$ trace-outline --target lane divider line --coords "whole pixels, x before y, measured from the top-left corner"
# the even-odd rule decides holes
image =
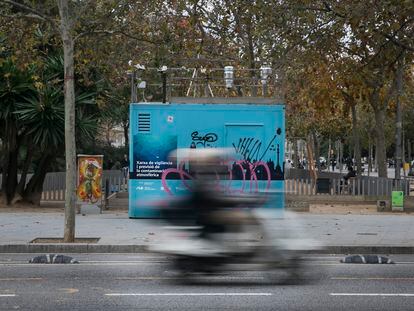
[[[414,297],[414,293],[330,293],[330,296],[383,296],[396,297],[400,296],[405,297]]]
[[[110,294],[105,294],[105,296],[271,296],[274,294],[270,293],[108,293]]]
[[[96,263],[80,262],[81,263],[75,265],[51,264],[47,264],[25,263],[15,263],[1,264],[0,262],[0,266],[14,267],[18,266],[31,267],[56,267],[57,265],[62,266],[68,266],[72,267],[81,266],[123,266],[144,265],[148,265],[163,264],[168,263],[167,261],[165,262],[128,262],[124,263],[118,262],[110,262],[108,263],[104,262],[100,263]]]
[[[84,260],[86,261],[79,260],[84,264],[93,264],[100,263],[104,264],[117,263],[152,263],[157,262],[155,263],[162,262],[168,262],[168,260],[130,260],[108,261],[102,261],[104,260],[98,261],[90,261]],[[14,262],[0,262],[1,265],[6,265],[15,264],[13,265],[22,264],[28,264],[28,261],[16,261]]]
[[[186,279],[186,277],[174,276],[169,277],[167,276],[146,276],[138,277],[140,276],[136,277],[117,277],[114,279],[119,280],[167,280],[182,279]],[[216,275],[205,275],[206,279],[235,280],[249,280],[264,279],[264,277],[256,276],[228,276],[222,275],[224,276]]]
[[[14,297],[17,295],[13,294],[0,294],[0,297]]]
[[[332,277],[331,280],[381,280],[400,281],[398,280],[405,281],[414,281],[414,277]]]
[[[27,278],[0,278],[0,281],[39,281],[43,280],[43,278],[37,277],[29,277]]]

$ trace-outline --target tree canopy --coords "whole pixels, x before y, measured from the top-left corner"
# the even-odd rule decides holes
[[[165,66],[182,70],[181,74],[191,78],[194,68],[202,69],[199,78],[223,79],[214,69],[230,65],[240,70],[235,78],[237,87],[227,94],[221,81],[212,83],[214,95],[255,95],[261,92],[259,68],[264,65],[272,68],[270,92],[279,94],[286,104],[288,138],[305,138],[311,134],[334,141],[342,140],[366,154],[371,145],[375,146],[380,176],[386,176],[386,159],[394,149],[395,113],[399,102],[404,112],[402,126],[405,140],[413,142],[413,102],[414,2],[392,0],[368,1],[346,0],[342,1],[270,0],[255,1],[201,0],[148,1],[78,0],[69,2],[69,34],[73,40],[77,149],[82,150],[109,143],[102,134],[99,140],[96,134],[116,125],[123,127],[128,142],[128,106],[130,99],[130,78],[127,74],[137,63],[151,69]],[[64,141],[64,97],[65,69],[59,1],[0,0],[0,111],[1,167],[3,174],[2,198],[9,203],[22,198],[36,202],[23,185],[27,181],[17,180],[17,174],[35,173],[37,184],[41,183],[46,171],[56,169]],[[146,70],[147,87],[144,100],[160,100],[159,72]],[[170,80],[171,89],[179,95],[185,95],[190,80]]]

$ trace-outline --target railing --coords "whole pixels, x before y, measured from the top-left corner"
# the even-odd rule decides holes
[[[65,179],[65,172],[51,172],[47,173],[43,184],[43,190],[41,200],[46,201],[65,201],[65,190],[66,186]],[[124,179],[121,171],[115,170],[104,170],[103,175],[102,184],[103,188],[102,190],[104,194],[109,195],[114,192],[127,191],[128,187],[127,183]],[[32,174],[28,174],[27,178],[27,182],[31,179]],[[1,186],[2,177],[0,173],[0,184]],[[20,179],[20,174],[17,178]]]
[[[318,193],[316,185],[311,178],[307,178],[289,179],[285,180],[285,192],[289,194],[296,195],[340,195],[367,196],[390,197],[393,191],[396,190],[403,191],[405,195],[409,195],[410,189],[410,185],[409,180],[395,180],[386,178],[370,177],[363,176],[358,178],[350,178],[347,184],[343,179],[337,178],[328,179],[328,189],[322,193]]]
[[[41,200],[48,201],[65,201],[65,191],[66,185],[65,176],[65,172],[50,172],[52,173],[47,173],[43,185],[43,190]]]
[[[383,178],[363,176],[355,178],[351,178],[346,185],[341,177],[344,175],[337,173],[322,173],[317,177],[329,180],[328,190],[321,194],[317,191],[316,185],[310,177],[308,171],[304,170],[290,170],[286,177],[285,184],[285,191],[287,194],[298,195],[347,195],[390,197],[393,190],[402,190],[406,196],[410,194],[410,179],[396,180]],[[54,172],[52,173],[47,173],[43,186],[43,190],[41,199],[45,201],[65,201],[65,172]],[[127,183],[124,179],[121,171],[115,170],[106,170],[103,172],[102,189],[106,197],[115,192],[127,191]],[[30,180],[31,175],[28,175],[27,180]],[[2,177],[0,173],[0,185]]]

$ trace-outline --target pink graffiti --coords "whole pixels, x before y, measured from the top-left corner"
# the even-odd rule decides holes
[[[228,183],[224,185],[220,183],[221,180],[219,175],[216,171],[216,182],[212,185],[216,190],[221,191],[223,190],[229,193],[244,193],[246,190],[246,186],[248,187],[250,192],[259,192],[259,185],[256,173],[258,168],[263,168],[267,175],[265,190],[269,189],[271,185],[271,173],[267,163],[260,161],[253,163],[243,160],[238,161],[229,161],[223,164],[235,163],[235,166],[239,169],[242,176],[242,183],[240,189],[232,189],[233,175],[232,170],[229,170]],[[195,178],[184,170],[185,161],[179,162],[178,168],[171,168],[164,170],[161,177],[163,189],[170,195],[174,195],[167,183],[167,178],[169,174],[178,174],[183,185],[186,189],[191,190],[191,185],[188,181]],[[245,177],[250,175],[249,180]]]

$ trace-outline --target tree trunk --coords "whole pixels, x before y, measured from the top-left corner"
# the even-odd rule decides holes
[[[342,174],[342,170],[344,169],[344,144],[341,140],[339,144],[340,152],[340,171]]]
[[[20,196],[23,196],[24,190],[25,190],[27,175],[29,169],[32,162],[33,154],[33,144],[32,142],[28,142],[27,147],[27,149],[25,161],[23,165],[21,176],[16,191]]]
[[[402,137],[402,163],[406,163],[407,162],[406,151],[406,146],[405,133],[403,130]]]
[[[336,155],[336,164],[338,168],[339,169],[340,169],[339,156],[339,142],[338,139],[335,143]]]
[[[128,147],[129,145],[129,125],[128,123],[126,124],[124,123],[122,124],[123,128],[125,142],[125,146]]]
[[[65,145],[66,167],[65,211],[64,238],[64,242],[74,242],[75,236],[75,227],[76,181],[76,152],[75,129],[75,96],[74,73],[74,43],[72,35],[72,24],[70,8],[67,0],[58,0],[60,20],[61,20],[60,27],[64,53],[64,92],[65,114]]]
[[[293,164],[295,168],[298,168],[299,166],[299,154],[298,145],[298,141],[295,137],[294,139],[293,144],[294,153],[293,160]]]
[[[352,127],[354,146],[354,151],[357,169],[357,175],[360,176],[362,172],[361,160],[361,156],[360,139],[358,123],[356,109],[356,105],[352,105],[351,107],[352,115]]]
[[[41,196],[43,189],[43,185],[45,178],[50,166],[50,164],[54,157],[54,155],[45,153],[40,160],[36,170],[30,180],[23,194],[23,200],[26,202],[37,205],[40,205]]]
[[[317,168],[318,172],[321,171],[321,167],[319,159],[320,157],[320,142],[318,138],[317,137],[315,132],[312,132],[312,134],[314,145],[314,155]]]
[[[6,144],[6,150],[5,165],[4,169],[5,173],[3,181],[4,187],[3,191],[4,191],[6,202],[8,205],[13,202],[16,191],[17,184],[18,162],[18,146],[17,129],[13,123],[7,130],[8,135],[7,136],[9,141]]]
[[[7,202],[7,204],[11,204],[14,199],[14,198],[16,191],[17,183],[18,161],[18,151],[16,150],[12,150],[9,154],[8,165],[5,170],[6,170],[6,177],[5,181],[6,183],[5,187],[5,191]]]
[[[2,178],[0,178],[0,179],[2,182],[0,184],[0,204],[4,203],[2,201],[5,195],[4,191],[5,181],[5,172],[6,164],[5,153],[5,148],[4,143],[5,145],[4,138],[2,137],[0,137],[0,173]],[[4,131],[4,128],[0,128],[0,130]]]
[[[409,165],[409,175],[412,175],[413,173],[413,166],[411,165],[412,159],[412,144],[410,140],[408,140],[407,143],[407,153]]]
[[[376,147],[376,151],[377,159],[376,159],[378,167],[378,177],[387,177],[386,151],[386,146],[384,129],[385,123],[385,110],[381,109],[375,109],[374,114],[376,123],[375,126],[376,140],[377,142]]]
[[[371,140],[369,137],[368,144],[368,176],[370,176],[370,174],[372,171],[372,160],[373,152],[372,148],[373,149]]]
[[[328,144],[328,148],[326,160],[327,162],[326,164],[329,172],[331,165],[330,161],[331,157],[331,139],[329,136]]]
[[[312,135],[308,135],[308,138],[306,146],[307,154],[308,166],[309,172],[310,170],[310,175],[313,181],[313,185],[315,186],[316,184],[317,174],[315,170],[314,161],[314,147],[315,143]]]
[[[108,147],[112,147],[110,135],[111,129],[112,126],[108,124],[107,123],[106,128],[105,135],[106,143]]]
[[[396,76],[396,123],[395,142],[396,146],[395,153],[395,179],[399,180],[401,177],[402,151],[401,145],[402,139],[401,141],[402,131],[402,110],[400,100],[403,90],[403,80],[404,62],[402,58],[398,62],[398,66]]]
[[[1,181],[2,179],[2,184],[0,186],[0,205],[7,204],[7,200],[5,192],[5,178],[6,174],[4,169],[3,168],[2,173],[1,172],[2,176]]]
[[[252,28],[251,21],[249,20],[246,25],[247,39],[247,46],[248,50],[247,53],[249,60],[250,69],[251,69],[250,73],[252,81],[251,96],[256,97],[257,95],[257,78],[255,70],[256,69],[255,56],[254,45],[253,41]]]

